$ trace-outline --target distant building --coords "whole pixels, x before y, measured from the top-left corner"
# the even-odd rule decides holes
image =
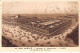
[[[15,16],[15,18],[20,18],[20,15],[16,15],[18,16]]]

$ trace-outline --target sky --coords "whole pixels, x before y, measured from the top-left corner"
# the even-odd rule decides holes
[[[29,1],[27,2],[4,2],[2,5],[2,13],[5,14],[52,14],[59,13],[63,13],[68,12],[66,13],[73,14],[78,13],[78,2],[74,1],[56,1],[58,2],[55,1],[51,2],[53,1],[49,2],[45,1],[47,2],[40,2],[32,1],[34,2]]]

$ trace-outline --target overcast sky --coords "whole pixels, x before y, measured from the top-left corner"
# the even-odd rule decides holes
[[[60,13],[65,13],[65,11],[68,13],[73,14],[74,13],[78,13],[78,3],[74,1],[74,2],[67,1],[65,2],[66,1],[62,2],[61,1],[59,2],[60,1],[56,2],[55,1],[53,2],[4,2],[2,8],[2,13],[5,14],[47,14]]]

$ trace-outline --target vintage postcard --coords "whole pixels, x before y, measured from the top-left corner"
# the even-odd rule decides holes
[[[12,1],[8,0],[7,1],[3,0],[3,1],[0,0],[1,1],[0,6],[1,4],[1,9],[0,7],[1,13],[0,12],[1,18],[0,17],[1,22],[1,47],[0,49],[3,49],[0,51],[8,51],[10,50],[13,51],[23,51],[21,50],[26,51],[47,51],[45,52],[50,51],[76,51],[74,52],[80,51],[79,42],[80,44],[79,39],[79,1],[77,0],[67,0],[69,1],[61,0],[62,1],[58,0],[59,1],[53,0],[25,0],[27,1],[23,0],[24,1],[20,0],[16,0]],[[8,47],[10,49],[8,50]]]

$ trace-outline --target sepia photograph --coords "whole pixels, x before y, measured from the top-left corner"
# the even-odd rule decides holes
[[[78,21],[79,17],[79,3],[76,1],[54,1],[38,2],[34,1],[32,2],[28,1],[26,2],[3,2],[2,5],[2,37],[1,35],[2,39],[2,47],[79,47],[79,19]]]

